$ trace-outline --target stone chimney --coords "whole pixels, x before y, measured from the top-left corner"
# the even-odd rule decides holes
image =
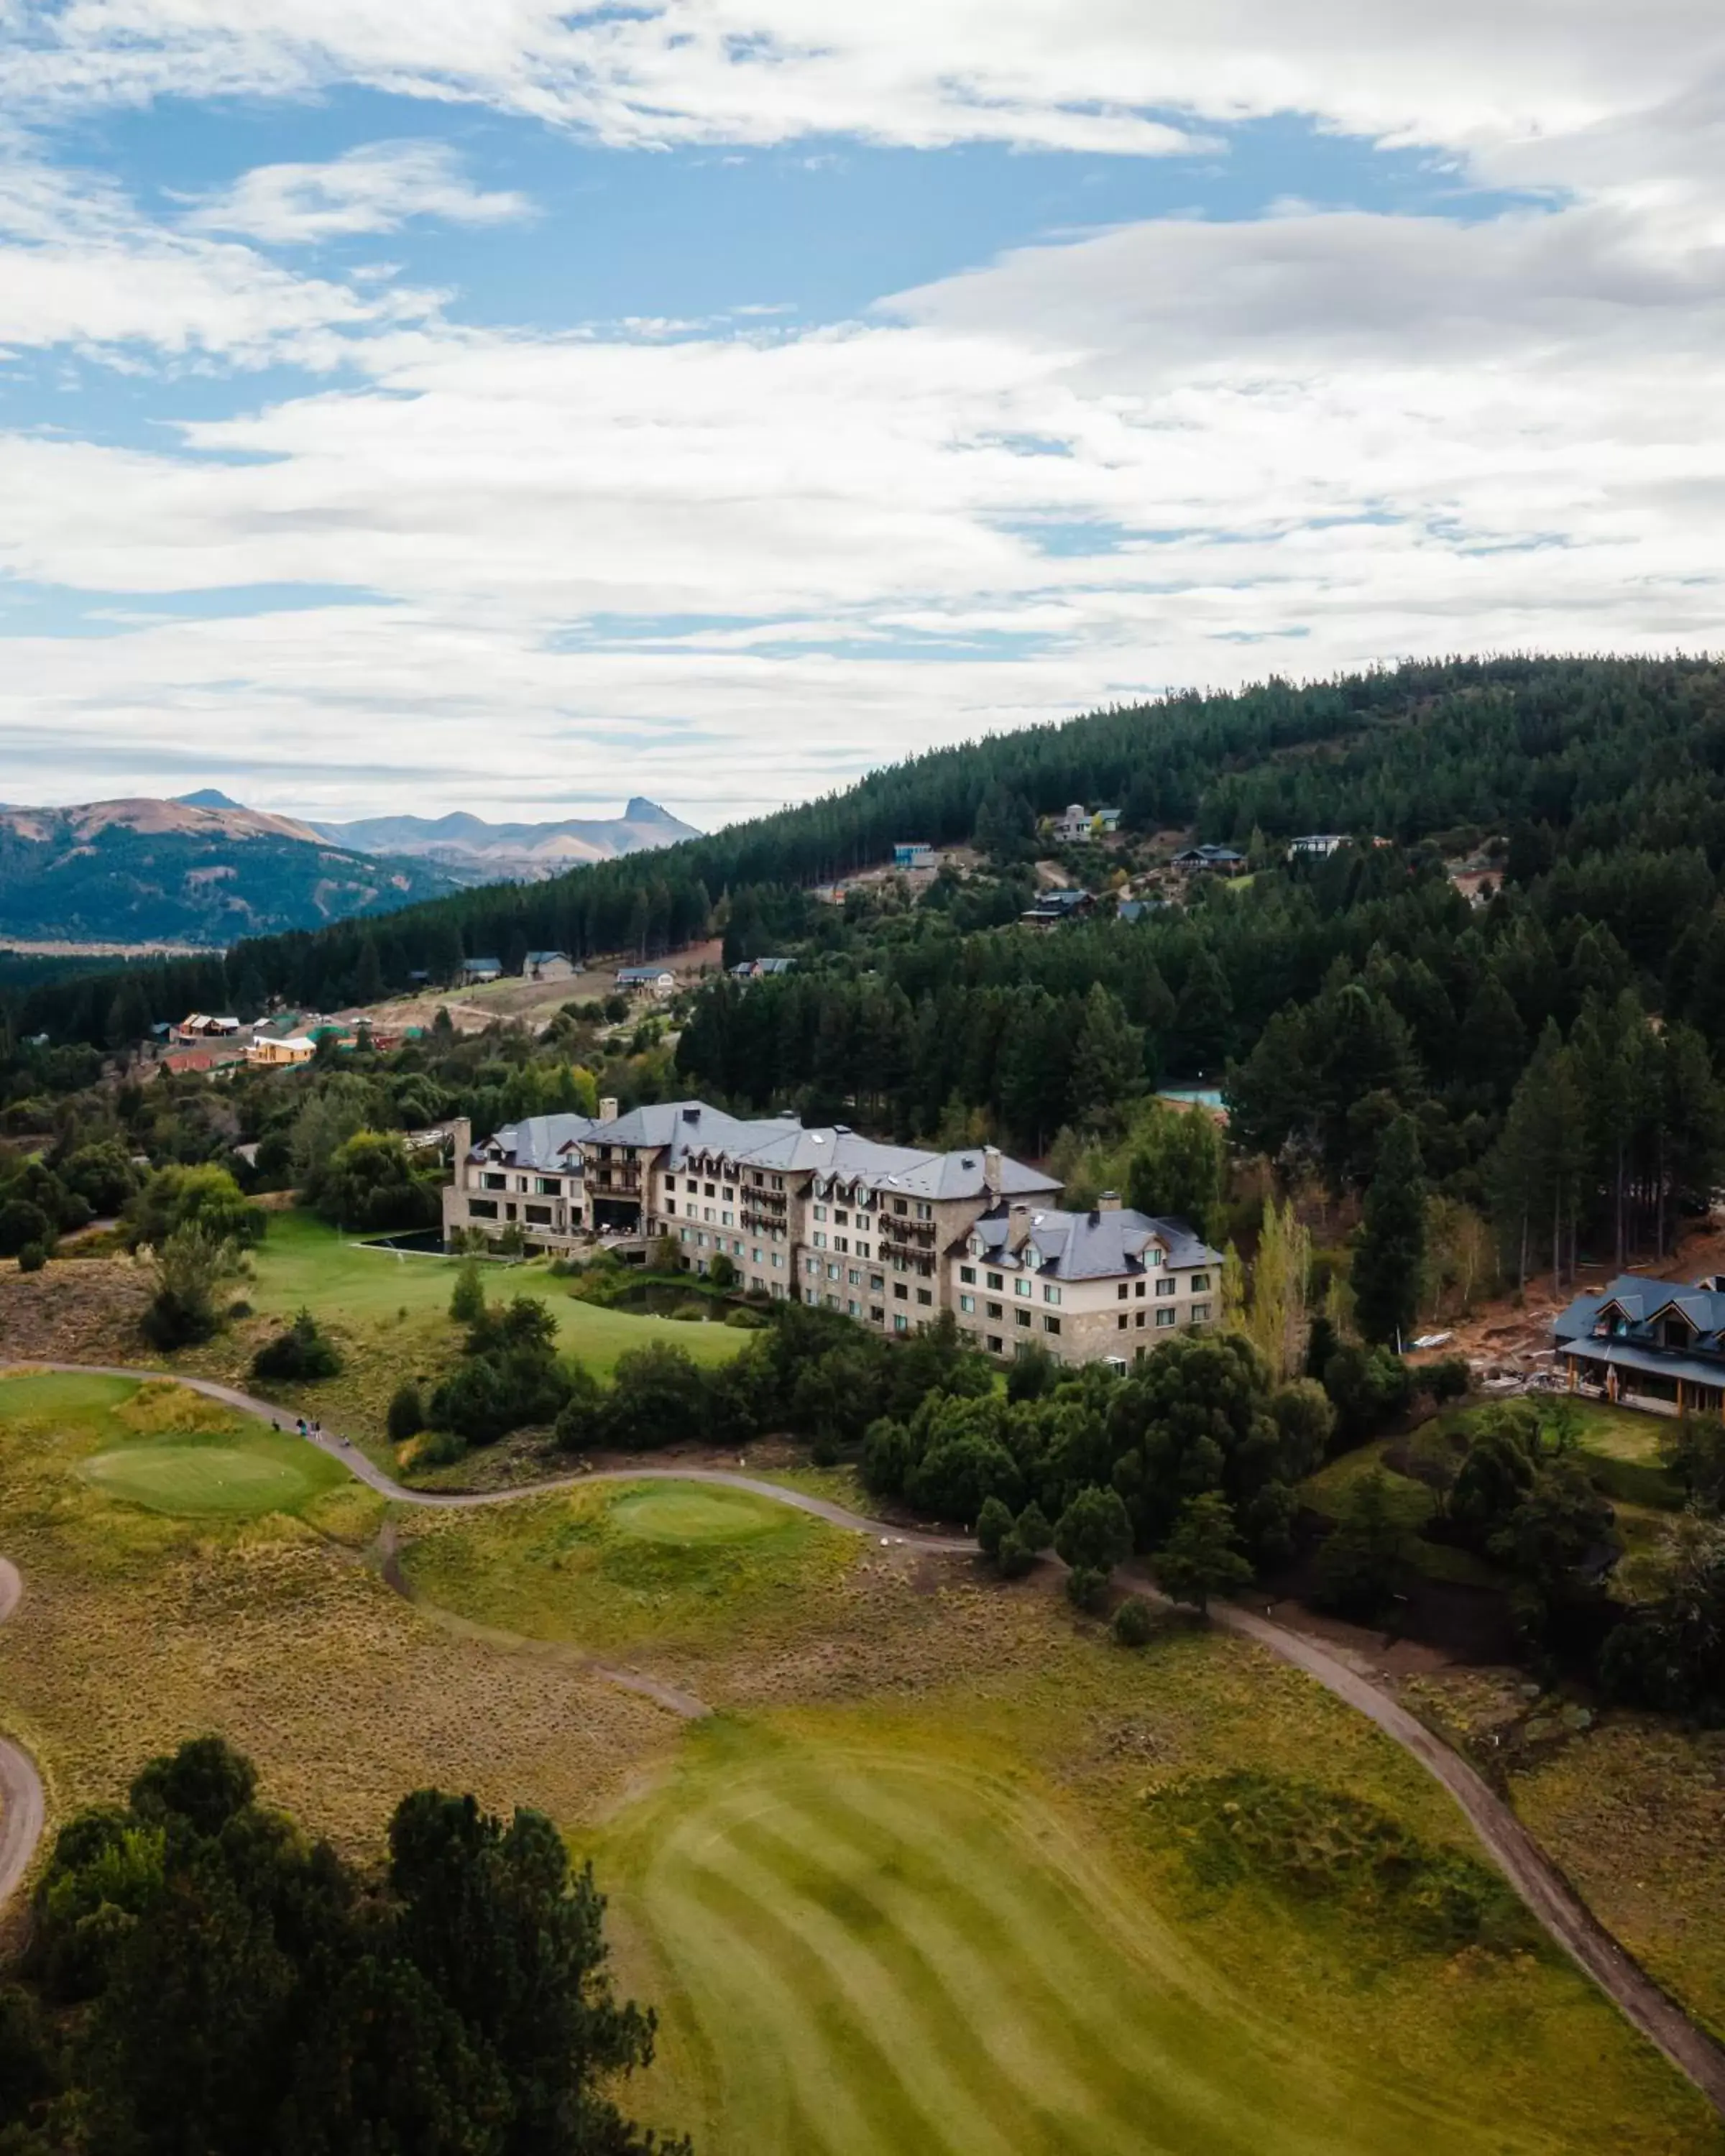
[[[459,1188],[465,1188],[468,1183],[468,1158],[472,1149],[472,1123],[469,1117],[458,1117],[454,1122],[452,1137],[454,1184]]]
[[[598,1103],[598,1120],[603,1123],[613,1122],[619,1118],[619,1099],[615,1096],[602,1096]]]
[[[1007,1248],[1013,1255],[1021,1251],[1029,1238],[1031,1225],[1031,1209],[1027,1203],[1015,1202],[1009,1206]]]
[[[998,1198],[1002,1190],[1004,1180],[1002,1152],[999,1147],[992,1145],[983,1147],[983,1156],[984,1189],[993,1197]]]
[[[1097,1199],[1097,1209],[1099,1213],[1118,1212],[1122,1209],[1121,1199],[1117,1192],[1105,1189]]]

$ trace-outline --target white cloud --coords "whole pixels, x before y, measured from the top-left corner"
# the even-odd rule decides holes
[[[429,141],[367,145],[324,164],[282,163],[253,168],[221,194],[202,199],[183,222],[188,230],[242,234],[269,244],[307,244],[333,237],[393,232],[414,217],[476,226],[517,220],[531,213],[530,203],[517,192],[477,191],[465,177],[459,159],[449,146]]]
[[[281,806],[333,807],[350,799],[506,804],[521,787],[610,771],[703,819],[805,793],[922,744],[1181,684],[1214,685],[1459,649],[1707,647],[1721,617],[1716,509],[1725,495],[1725,328],[1706,242],[1656,218],[1580,208],[1480,223],[1312,214],[1240,225],[1157,223],[1008,256],[996,268],[904,295],[866,326],[665,343],[401,330],[370,350],[376,381],[186,429],[184,454],[147,455],[47,439],[0,441],[0,570],[94,592],[340,580],[390,602],[234,620],[172,622],[103,640],[10,644],[14,696],[64,744],[67,771],[136,737],[223,751],[242,726]]]
[[[322,371],[347,358],[353,336],[423,318],[436,308],[434,296],[383,283],[362,291],[352,285],[295,275],[244,245],[199,234],[171,231],[145,217],[120,189],[100,176],[52,168],[16,141],[0,135],[0,349],[23,350],[67,346],[121,365],[136,365],[141,349],[177,360],[254,367],[285,362]]]
[[[271,806],[518,806],[523,784],[588,797],[603,773],[706,820],[810,791],[926,743],[1155,690],[1463,649],[1707,647],[1722,616],[1717,511],[1725,496],[1725,205],[1718,164],[1725,20],[1711,0],[1567,0],[1562,12],[1478,0],[1224,0],[1177,18],[1133,0],[885,0],[865,11],[796,0],[696,0],[570,18],[545,2],[307,0],[266,17],[247,0],[0,0],[0,97],[30,93],[41,110],[174,92],[306,94],[337,80],[490,103],[624,142],[783,141],[818,133],[1166,150],[1155,111],[1214,122],[1285,110],[1381,139],[1438,145],[1477,177],[1552,191],[1552,208],[1470,221],[1296,208],[1252,222],[1155,221],[1035,248],[886,302],[862,325],[747,334],[663,324],[570,336],[470,331],[387,280],[300,278],[223,233],[276,242],[392,228],[442,193],[445,217],[513,214],[438,154],[380,148],[329,165],[263,167],[174,232],[151,225],[116,192],[19,162],[0,177],[0,341],[251,364],[280,356],[351,371],[341,386],[184,429],[154,454],[44,436],[0,437],[0,573],[74,591],[165,595],[230,585],[349,584],[361,603],[8,641],[8,744],[44,794],[158,783],[162,744],[227,772],[241,742]]]
[[[927,146],[973,139],[1145,154],[1181,147],[1180,116],[1198,124],[1291,110],[1373,138],[1445,145],[1521,177],[1563,185],[1656,168],[1671,179],[1693,171],[1685,147],[1717,125],[1725,22],[1713,0],[1565,0],[1562,7],[1474,0],[1218,0],[1202,8],[1149,8],[1135,0],[888,0],[845,9],[824,0],[647,0],[625,12],[570,12],[561,0],[496,0],[479,8],[450,0],[296,0],[293,8],[261,11],[253,0],[0,0],[0,89],[39,109],[165,95],[300,95],[343,80],[432,98],[473,100],[588,131],[608,142],[772,142],[844,133]]]

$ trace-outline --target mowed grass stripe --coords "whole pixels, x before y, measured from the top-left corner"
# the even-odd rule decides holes
[[[842,1837],[831,1810],[818,1817],[783,1805],[739,1823],[732,1845],[754,1854],[804,1909],[812,1902],[842,1926],[847,1920],[866,1936],[870,1950],[922,2042],[937,2048],[976,2112],[989,2118],[1009,2147],[1024,2147],[1026,2124],[1034,2122],[1038,2145],[1140,2152],[1147,2146],[1184,2146],[1182,2114],[1163,2101],[1167,2092],[1137,2076],[1094,2071],[1106,2055],[1071,2040],[1082,2034],[1070,2000],[1036,1979],[1034,1927],[1010,1936],[961,1893],[942,1909],[920,1882],[892,1883],[885,1866],[903,1844]]]
[[[963,1906],[964,1930],[991,1966],[995,1990],[1068,2035],[1085,2080],[1108,2096],[1114,2117],[1128,2123],[1128,2148],[1142,2148],[1147,2109],[1163,2119],[1173,2148],[1254,2156],[1271,2145],[1289,2156],[1333,2156],[1349,2148],[1383,2149],[1383,2132],[1394,2129],[1409,2146],[1436,2128],[1461,2138],[1445,2146],[1479,2146],[1479,2123],[1459,2107],[1366,2082],[1346,2069],[1314,2077],[1310,2054],[1298,2055],[1278,2028],[1260,2023],[1168,1938],[1148,1908],[1125,1910],[1053,1815],[990,1779],[897,1760],[886,1773],[858,1767],[833,1774],[821,1792],[827,1811],[852,1810],[908,1851],[937,1851],[920,1879],[906,1879],[893,1893],[895,1913],[906,1926],[924,1922],[942,1901]],[[998,1830],[1004,1847],[976,1833],[979,1817]],[[1304,2118],[1291,2121],[1291,2091],[1297,2087]],[[1366,2107],[1380,2114],[1359,2138]],[[1496,2153],[1512,2145],[1495,2136],[1487,2143]]]
[[[880,2047],[870,2024],[803,1933],[800,1911],[785,1912],[752,1881],[746,1887],[715,1866],[672,1862],[658,1864],[647,1885],[651,1918],[674,1959],[682,1964],[706,1956],[711,2012],[719,2020],[745,2010],[738,1968],[746,1964],[761,2004],[771,2009],[753,2043],[745,2047],[728,2029],[726,2044],[732,2055],[752,2056],[747,2109],[710,2123],[721,2143],[751,2156],[757,2148],[814,2148],[831,2156],[879,2156],[885,2151],[947,2152],[947,2156],[1020,2156],[991,2134],[978,2145],[961,2118],[944,2123],[913,2098],[895,2057]],[[752,2115],[761,2098],[754,2063],[768,2057],[789,2083],[810,2137],[807,2143],[784,2138],[783,2120]],[[925,2040],[911,2031],[913,2051]],[[947,2123],[963,2138],[949,2138]]]
[[[969,1778],[925,1774],[904,1761],[865,1776],[849,1762],[815,1784],[816,1837],[883,1833],[916,1876],[906,1880],[901,1900],[927,1904],[921,1924],[943,1903],[960,1905],[964,1928],[977,1943],[986,1969],[988,2011],[1009,2006],[1026,2017],[1091,2040],[1078,2047],[1085,2076],[1111,2081],[1117,2111],[1142,2103],[1148,2089],[1163,2097],[1184,2069],[1149,2033],[1151,2015],[1162,2026],[1175,2009],[1167,1971],[1153,1960],[1121,1955],[1107,1927],[1097,1922],[1094,1902],[1022,1834],[1013,1835]],[[752,1817],[788,1815],[793,1808],[792,1784],[785,1783],[767,1800],[752,1783],[736,1788],[698,1816],[724,1851]],[[1189,2102],[1179,2109],[1209,2109],[1204,2077],[1189,2075]],[[978,1818],[987,1819],[1014,1848],[978,1838]],[[1106,1987],[1099,1981],[1099,1956],[1106,1949],[1117,1963]],[[903,1801],[886,1796],[891,1784],[914,1784]],[[1119,1999],[1122,1992],[1137,2001],[1141,2010],[1129,2013]],[[1074,1908],[1082,1912],[1086,1937],[1074,1923]],[[1314,2143],[1315,2156],[1333,2143]]]

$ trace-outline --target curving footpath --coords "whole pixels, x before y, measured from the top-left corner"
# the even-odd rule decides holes
[[[23,1879],[44,1828],[45,1803],[43,1786],[33,1761],[18,1746],[0,1736],[0,1906],[3,1904]],[[11,1617],[22,1596],[22,1581],[14,1563],[0,1556],[0,1624]]]
[[[1438,1780],[1458,1804],[1485,1848],[1544,1929],[1645,2036],[1725,2116],[1725,2053],[1606,1932],[1506,1804],[1463,1758],[1384,1691],[1320,1641],[1234,1604],[1216,1604],[1211,1613],[1216,1625],[1280,1656],[1369,1719]],[[414,1490],[399,1483],[350,1443],[322,1433],[312,1441],[376,1492],[393,1502],[441,1509],[474,1509],[614,1481],[689,1481],[736,1488],[790,1507],[842,1529],[890,1539],[899,1546],[938,1554],[973,1554],[973,1539],[911,1531],[858,1514],[827,1500],[736,1471],[691,1467],[642,1467],[590,1471],[495,1491],[452,1493]],[[40,1780],[27,1756],[0,1738],[0,1903],[18,1882],[43,1830],[44,1806]],[[8,1364],[13,1369],[139,1378],[167,1377],[240,1412],[280,1426],[286,1411],[217,1381],[136,1368],[40,1362]],[[655,1697],[677,1712],[702,1712],[700,1702],[670,1699],[640,1674],[591,1665],[596,1673]],[[10,1613],[21,1591],[16,1569],[0,1558],[0,1622]],[[1143,1573],[1128,1568],[1117,1576],[1135,1591],[1165,1602]]]

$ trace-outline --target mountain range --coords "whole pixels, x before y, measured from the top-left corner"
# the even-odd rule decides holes
[[[222,948],[239,938],[320,927],[349,917],[377,915],[482,882],[547,877],[564,869],[697,835],[652,803],[632,799],[619,819],[493,825],[466,814],[431,820],[404,816],[328,826],[247,808],[213,788],[173,799],[131,798],[71,806],[0,806],[0,939],[59,943],[175,944]]]
[[[497,880],[540,880],[583,864],[667,845],[701,834],[649,799],[631,798],[619,819],[493,824],[459,811],[434,820],[404,814],[347,823],[321,823],[314,827],[323,837],[345,848],[366,854],[427,861],[452,880],[469,886]]]

